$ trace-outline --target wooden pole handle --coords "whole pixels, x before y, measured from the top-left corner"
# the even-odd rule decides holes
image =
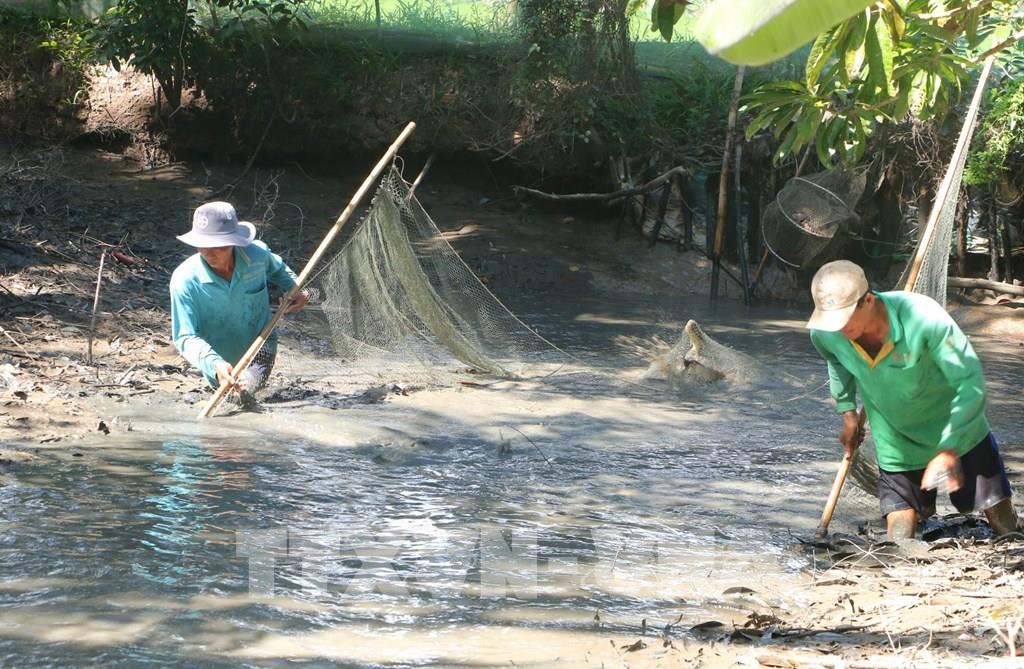
[[[844,456],[835,477],[829,497],[823,510],[821,518],[815,534],[815,539],[821,541],[826,537],[831,520],[847,476],[852,460],[849,456]]]
[[[852,462],[852,456],[845,456],[840,464],[815,534],[815,540],[820,541],[826,537],[830,523],[836,507]],[[867,411],[862,407],[858,417],[858,437],[863,430]]]
[[[285,295],[281,306],[238,362],[233,367],[231,377],[220,385],[200,414],[199,418],[209,417],[226,395],[228,390],[234,386],[241,374],[262,348],[276,324],[285,313],[297,294],[301,291],[313,270],[347,220],[355,210],[361,200],[393,158],[401,146],[416,127],[415,122],[410,122],[378,162],[352,198],[348,205],[328,232],[297,278],[296,284]]]

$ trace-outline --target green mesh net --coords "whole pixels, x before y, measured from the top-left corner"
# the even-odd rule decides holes
[[[384,176],[368,212],[338,252],[307,285],[313,296],[308,306],[295,321],[308,342],[318,342],[319,358],[335,360],[391,382],[444,383],[455,373],[477,372],[503,378],[546,376],[562,367],[571,358],[518,319],[481,282],[450,245],[394,168]]]

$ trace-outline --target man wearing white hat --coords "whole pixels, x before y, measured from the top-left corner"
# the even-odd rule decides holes
[[[239,221],[234,207],[226,202],[209,202],[194,211],[191,231],[176,238],[198,250],[175,269],[170,282],[172,338],[177,349],[193,366],[197,367],[212,386],[217,387],[230,377],[233,368],[271,318],[268,281],[285,293],[295,285],[297,276],[263,241],[255,240],[255,228],[251,223]],[[273,332],[240,381],[240,390],[251,393],[264,383],[269,376],[276,354],[277,336]],[[287,311],[296,313],[305,303],[308,297],[303,291],[295,299]]]
[[[927,296],[904,291],[872,292],[862,269],[851,261],[839,260],[821,266],[810,284],[815,309],[807,325],[813,345],[827,362],[831,393],[844,422],[839,441],[850,456],[863,440],[855,405],[858,390],[865,408],[876,447],[879,469],[878,496],[890,539],[913,537],[916,524],[934,513],[937,486],[948,491],[953,504],[962,514],[983,509],[992,528],[1000,535],[1017,530],[1017,520],[1003,463],[986,417],[986,393],[981,364],[968,339],[942,306]]]

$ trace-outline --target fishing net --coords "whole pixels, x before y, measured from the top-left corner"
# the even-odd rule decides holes
[[[866,170],[851,171],[836,169],[804,177],[800,176],[791,178],[767,207],[762,217],[762,233],[766,246],[774,256],[789,266],[814,268],[838,257],[847,238],[847,231],[861,222],[854,209],[866,187]]]
[[[948,264],[952,241],[954,222],[959,201],[963,172],[979,110],[981,97],[985,87],[991,67],[991,58],[986,64],[977,86],[973,103],[967,112],[956,149],[939,189],[935,205],[929,217],[927,227],[919,236],[913,259],[907,266],[900,278],[899,284],[906,290],[927,295],[945,306],[946,299]]]
[[[477,372],[499,377],[528,377],[552,373],[570,358],[518,319],[482,283],[458,255],[413,195],[399,173],[393,167],[382,179],[369,210],[337,253],[307,285],[312,300],[292,324],[307,350],[313,349],[319,365],[327,366],[332,358],[350,371],[354,368],[388,382],[445,383],[455,373]]]

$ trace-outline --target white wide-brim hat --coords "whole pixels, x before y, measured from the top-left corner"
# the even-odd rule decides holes
[[[254,225],[248,222],[238,220],[237,214],[233,206],[226,202],[210,202],[198,207],[193,214],[192,230],[185,234],[177,236],[177,239],[195,248],[210,248],[230,246],[247,246],[255,239],[256,231]]]

